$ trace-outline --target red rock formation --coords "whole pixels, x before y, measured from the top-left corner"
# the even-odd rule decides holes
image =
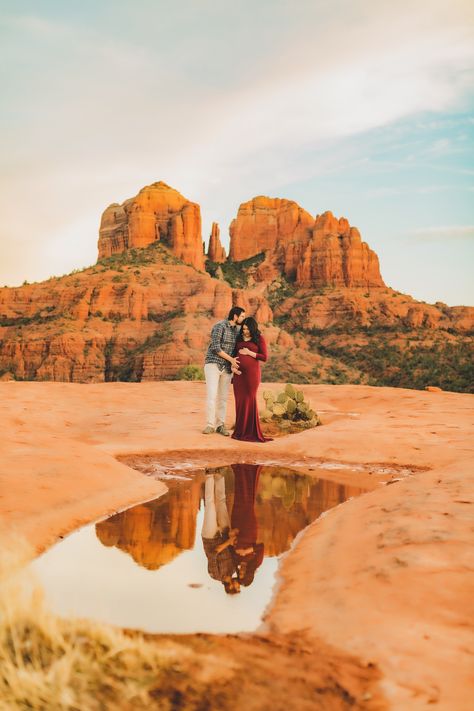
[[[17,288],[0,288],[0,373],[11,372],[19,379],[34,379],[79,382],[97,382],[125,377],[133,379],[160,379],[174,376],[180,368],[190,363],[202,363],[212,323],[225,316],[232,304],[232,288],[225,282],[216,280],[185,265],[162,263],[158,254],[153,262],[143,265],[139,259],[121,267],[122,273],[97,265],[79,273]]]
[[[300,207],[294,201],[260,196],[240,205],[237,218],[232,221],[230,228],[230,246],[229,259],[233,261],[241,261],[264,251],[275,251],[280,244],[290,244],[296,242],[306,244],[309,238],[311,229],[314,223],[312,216]]]
[[[295,279],[297,284],[317,287],[328,286],[367,287],[385,286],[380,274],[377,255],[361,240],[358,230],[350,226],[345,217],[338,220],[328,211],[314,219],[294,202],[285,200],[258,197],[240,206],[237,217],[232,223],[230,229],[231,240],[229,259],[236,261],[241,261],[263,251],[269,251],[275,264],[288,279]],[[264,263],[272,261],[267,258]]]
[[[200,270],[204,270],[204,258],[201,231],[201,218],[199,205],[189,201],[178,192],[161,181],[141,189],[137,196],[127,200],[120,205],[116,203],[109,206],[103,213],[99,230],[98,255],[99,259],[133,248],[145,247],[157,241],[162,241],[182,261]]]
[[[258,501],[256,508],[258,524],[258,540],[264,543],[264,556],[278,556],[289,549],[296,535],[323,512],[341,503],[350,497],[358,496],[365,491],[363,488],[343,485],[333,481],[292,474],[283,467],[280,475],[277,467],[273,467],[271,473],[263,469],[260,479]]]
[[[308,243],[297,268],[296,282],[304,286],[314,286],[381,287],[385,286],[380,273],[378,257],[361,239],[359,231],[355,228],[350,226],[345,217],[338,220],[329,211],[316,218],[311,239]]]
[[[105,546],[115,546],[127,553],[141,566],[153,571],[170,562],[185,550],[192,549],[196,535],[196,519],[201,497],[201,480],[194,480],[191,484],[178,488],[171,488],[169,492],[158,500],[135,506],[104,521],[96,524],[96,535]]]
[[[219,227],[217,223],[212,223],[211,235],[210,236],[208,252],[208,257],[210,261],[220,263],[225,262],[226,258],[226,254],[225,249],[222,245],[220,241],[220,232]]]
[[[334,364],[332,357],[320,354],[309,332],[335,326],[349,334],[354,327],[389,327],[394,338],[398,329],[423,329],[429,347],[439,328],[447,340],[466,344],[474,324],[474,309],[469,307],[449,307],[439,302],[431,306],[382,286],[376,255],[361,241],[359,233],[343,218],[337,220],[329,211],[314,219],[291,201],[257,198],[242,206],[232,228],[232,255],[242,260],[266,250],[264,260],[242,271],[238,264],[231,269],[221,268],[221,280],[176,261],[173,256],[182,238],[194,234],[195,250],[198,243],[196,229],[188,227],[184,214],[192,215],[192,204],[160,182],[104,214],[101,237],[103,253],[123,252],[111,263],[102,263],[70,275],[16,288],[0,288],[0,378],[82,382],[156,380],[175,377],[183,366],[190,364],[202,365],[212,324],[225,316],[231,305],[241,305],[262,324],[270,349],[270,358],[263,370],[263,377],[291,379],[297,374],[312,381]],[[145,234],[158,236],[149,247],[130,251]],[[214,225],[212,250],[217,257],[219,234]],[[224,272],[236,284],[248,283],[239,290],[224,280]],[[282,275],[294,277],[294,284],[288,284]],[[333,287],[322,293],[319,287],[328,285]],[[164,201],[159,212],[157,195]],[[163,246],[162,239],[170,240],[171,246]],[[349,373],[355,379],[362,374]]]

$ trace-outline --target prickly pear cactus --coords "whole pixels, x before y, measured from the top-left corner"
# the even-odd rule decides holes
[[[286,410],[288,414],[288,415],[292,415],[296,412],[297,408],[296,402],[292,399],[289,399],[286,403]]]
[[[286,410],[285,406],[282,404],[278,402],[274,404],[273,409],[273,415],[276,415],[277,417],[282,416],[285,414]]]
[[[305,428],[314,427],[321,424],[317,414],[311,407],[309,403],[304,400],[304,395],[302,391],[296,390],[292,384],[287,384],[283,392],[276,394],[270,391],[264,391],[263,395],[265,402],[265,408],[260,414],[262,421],[275,421],[283,429],[288,429],[292,427]]]

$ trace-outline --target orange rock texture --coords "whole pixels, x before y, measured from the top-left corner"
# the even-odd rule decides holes
[[[309,213],[298,206],[296,202],[283,199],[258,196],[247,202],[240,205],[237,216],[230,225],[230,244],[229,259],[233,261],[239,261],[247,259],[263,251],[275,251],[283,245],[306,243],[314,220]]]
[[[314,218],[293,201],[260,196],[242,204],[230,228],[231,241],[229,259],[236,261],[245,260],[263,251],[270,251],[275,257],[275,261],[282,273],[302,286],[322,287],[326,286],[369,287],[385,286],[380,273],[378,257],[361,238],[359,231],[350,225],[345,218],[336,219],[330,211]]]
[[[217,223],[213,223],[210,236],[208,252],[208,257],[211,261],[219,263],[225,262],[226,258],[226,254],[225,249],[222,245],[220,239],[220,231],[219,227]]]
[[[204,269],[204,258],[201,231],[201,215],[199,205],[186,199],[177,191],[162,182],[158,182],[144,188],[134,197],[121,204],[113,203],[103,213],[100,225],[98,247],[99,259],[110,256],[128,249],[145,247],[158,241],[168,246],[176,257],[200,270]]]
[[[255,513],[257,521],[257,541],[264,544],[264,556],[269,557],[278,556],[289,550],[297,534],[310,523],[320,516],[322,512],[340,504],[348,498],[357,496],[365,491],[364,488],[344,485],[334,481],[293,474],[286,468],[273,466],[268,469],[264,466],[260,475],[255,506]],[[221,468],[231,472],[226,477],[227,502],[230,512],[234,504],[234,480],[231,467]]]
[[[115,546],[130,555],[136,563],[151,570],[156,569],[170,562],[185,550],[191,549],[195,544],[196,535],[200,535],[196,523],[202,495],[202,477],[198,477],[184,487],[171,487],[166,497],[135,506],[96,524],[96,535],[105,546]],[[259,482],[255,508],[258,529],[257,541],[264,543],[264,556],[278,556],[289,550],[297,534],[325,511],[364,492],[364,488],[344,485],[334,481],[292,474],[284,467],[267,469],[263,467]],[[220,471],[226,476],[226,496],[228,509],[231,513],[234,505],[234,476],[231,467],[221,467]]]
[[[233,292],[230,285],[182,264],[166,263],[158,253],[151,264],[132,263],[112,269],[100,264],[73,275],[13,289],[7,288],[0,289],[0,371],[11,372],[18,379],[30,379],[81,382],[97,382],[116,379],[151,380],[171,377],[187,363],[201,363],[212,322],[224,317],[232,304]]]
[[[350,359],[344,364],[334,352],[334,337],[344,346],[365,348],[383,336],[389,348],[409,353],[414,345],[428,349],[446,352],[446,362],[453,358],[445,347],[456,349],[460,343],[466,354],[474,321],[474,308],[421,303],[382,284],[377,257],[361,240],[357,229],[327,212],[315,219],[292,201],[259,197],[243,204],[231,226],[230,256],[226,261],[216,222],[212,228],[207,264],[216,267],[215,278],[201,270],[204,258],[201,242],[199,207],[163,183],[155,183],[121,206],[111,206],[104,212],[99,239],[99,260],[95,266],[58,278],[14,288],[0,288],[0,379],[88,382],[115,381],[148,381],[179,377],[183,366],[194,364],[202,366],[212,324],[225,317],[231,305],[239,305],[258,320],[270,348],[270,358],[263,368],[263,380],[320,381],[369,383],[373,373]],[[419,387],[442,385],[438,375],[446,370],[440,360],[427,381],[417,381]]]
[[[117,547],[130,555],[136,563],[150,570],[155,570],[170,562],[185,550],[192,549],[196,535],[196,519],[201,497],[201,481],[193,481],[189,486],[180,489],[176,488],[169,491],[167,496],[136,506],[96,524],[96,535],[104,545]]]

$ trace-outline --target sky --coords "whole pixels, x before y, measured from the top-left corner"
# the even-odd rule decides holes
[[[463,0],[236,0],[34,0],[0,0],[0,93],[0,285],[13,286],[63,274],[96,262],[99,219],[107,205],[132,197],[145,185],[162,180],[202,207],[203,239],[208,240],[212,221],[220,222],[222,242],[228,246],[228,227],[240,204],[259,194],[293,199],[314,216],[328,210],[347,218],[379,256],[382,275],[389,286],[427,302],[442,301],[450,305],[474,303],[474,3]]]

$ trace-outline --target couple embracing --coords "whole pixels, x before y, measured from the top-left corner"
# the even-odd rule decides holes
[[[264,442],[270,440],[262,434],[259,421],[257,403],[257,391],[261,380],[260,363],[267,361],[267,349],[265,340],[259,330],[256,320],[252,317],[247,317],[243,308],[236,306],[230,309],[227,319],[221,320],[213,326],[204,368],[207,393],[207,423],[203,433],[210,434],[216,432],[225,436],[231,435],[225,425],[228,391],[232,382],[235,401],[236,420],[232,438],[244,441]]]

